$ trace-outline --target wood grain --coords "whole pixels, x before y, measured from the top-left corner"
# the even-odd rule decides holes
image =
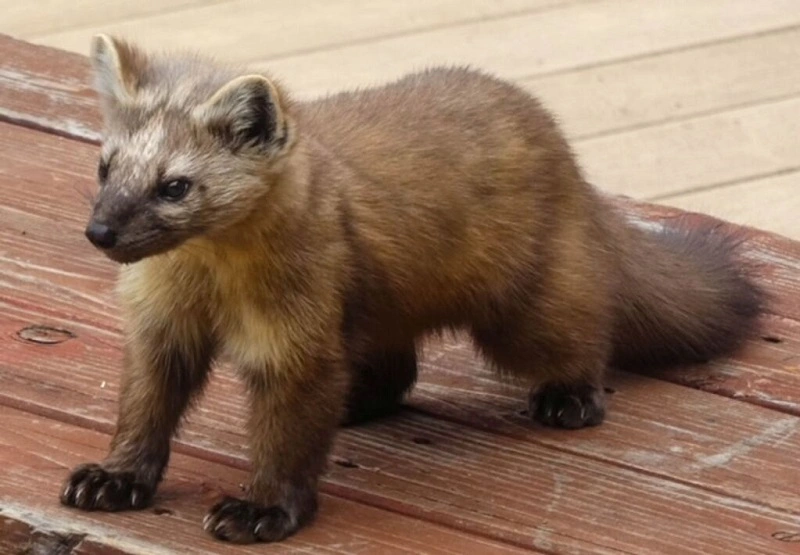
[[[368,85],[394,78],[404,72],[437,63],[475,65],[508,78],[516,79],[598,65],[711,43],[786,28],[800,23],[800,13],[794,0],[766,0],[755,2],[744,0],[677,0],[643,3],[626,0],[604,0],[583,4],[571,4],[559,9],[401,36],[302,55],[265,59],[256,63],[256,68],[272,72],[292,85],[297,94],[315,95],[360,85]]]
[[[575,148],[589,178],[610,192],[647,198],[663,197],[700,188],[761,177],[766,174],[800,168],[800,120],[796,116],[800,108],[800,96],[788,99],[662,125],[575,142]],[[627,152],[636,153],[631,156],[620,155]]]
[[[758,228],[769,228],[775,232],[800,241],[800,225],[798,215],[800,211],[800,171],[788,171],[777,175],[711,189],[671,195],[660,198],[658,202],[681,209],[689,209],[718,217],[731,218],[746,225]],[[760,206],[769,207],[764,210],[753,209]]]
[[[521,80],[520,84],[538,96],[557,114],[568,136],[574,140],[684,119],[789,97],[800,93],[800,70],[797,63],[800,28],[789,29],[623,61]]]
[[[0,69],[0,120],[24,123],[29,126],[85,140],[99,140],[101,120],[89,70],[88,60],[82,56],[62,52],[51,48],[28,46],[23,42],[0,34],[0,58],[4,61]]]
[[[182,455],[173,456],[165,481],[160,488],[153,508],[145,511],[110,514],[80,512],[61,507],[58,502],[59,486],[69,470],[89,457],[98,458],[104,454],[109,438],[103,434],[0,406],[0,418],[5,423],[0,436],[0,463],[5,471],[0,475],[0,518],[0,547],[20,548],[33,541],[46,546],[47,536],[71,537],[81,548],[69,553],[89,553],[93,549],[109,546],[118,553],[152,554],[182,552],[190,545],[193,553],[231,553],[231,546],[211,539],[200,527],[204,513],[222,494],[241,495],[240,483],[247,483],[246,471]],[[320,516],[315,523],[281,545],[281,552],[300,553],[406,553],[457,554],[477,550],[488,553],[523,553],[521,549],[329,495],[322,495]],[[236,553],[264,553],[264,546],[236,546]],[[2,553],[16,553],[13,548]]]
[[[21,38],[29,39],[34,36],[61,31],[72,28],[84,28],[91,25],[106,25],[118,20],[135,18],[187,8],[194,6],[214,4],[224,0],[138,0],[134,2],[127,0],[104,0],[100,10],[97,0],[72,0],[67,10],[61,0],[36,0],[35,9],[29,4],[12,0],[0,0],[0,11],[3,15],[0,32],[8,33]]]

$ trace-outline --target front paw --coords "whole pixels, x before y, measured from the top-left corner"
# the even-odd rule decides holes
[[[231,497],[227,497],[212,507],[203,522],[204,529],[217,539],[238,543],[269,542],[279,541],[294,533],[302,524],[304,520],[277,505],[267,506]]]
[[[86,464],[75,468],[63,486],[60,498],[62,504],[84,510],[116,511],[146,508],[152,501],[154,488],[137,481],[134,472],[117,472],[107,471],[97,464]]]

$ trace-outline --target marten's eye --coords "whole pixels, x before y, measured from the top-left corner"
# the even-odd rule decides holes
[[[105,159],[100,159],[97,172],[98,180],[101,185],[104,184],[108,176],[109,170],[109,161]]]
[[[158,196],[163,199],[171,201],[181,200],[186,195],[192,183],[186,178],[179,178],[177,179],[165,180],[158,185]]]

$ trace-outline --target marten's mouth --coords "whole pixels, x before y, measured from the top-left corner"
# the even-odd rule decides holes
[[[131,264],[140,261],[148,256],[152,253],[139,249],[133,249],[121,247],[116,247],[107,249],[99,248],[97,250],[114,262],[122,264]]]
[[[114,250],[108,251],[107,249],[106,251],[102,251],[109,259],[115,262],[122,264],[131,264],[139,261],[149,256],[148,254],[138,253],[118,252]]]
[[[141,241],[134,243],[119,243],[112,248],[98,248],[106,257],[115,262],[122,264],[131,264],[152,256],[163,253],[172,248],[172,245],[154,244],[149,241]]]
[[[152,256],[158,255],[174,249],[184,242],[190,235],[184,231],[162,228],[153,228],[143,229],[139,226],[123,227],[121,229],[112,231],[105,226],[89,223],[86,234],[88,239],[97,249],[112,261],[122,264],[131,264]],[[110,234],[114,237],[105,237]]]

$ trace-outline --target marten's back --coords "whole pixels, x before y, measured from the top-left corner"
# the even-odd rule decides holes
[[[363,275],[374,276],[385,305],[409,318],[456,321],[462,311],[474,314],[476,304],[508,295],[508,288],[520,284],[520,276],[540,272],[544,254],[553,249],[552,238],[565,228],[589,221],[594,193],[587,188],[556,125],[534,98],[515,86],[467,69],[434,69],[411,75],[383,87],[341,94],[299,106],[299,130],[311,139],[309,148],[323,148],[339,167],[338,183],[324,185],[341,191],[354,238]],[[336,174],[323,165],[318,180],[328,182]]]
[[[438,68],[412,74],[385,86],[342,93],[298,106],[302,132],[311,133],[365,176],[387,187],[423,194],[430,190],[429,183],[438,183],[437,192],[465,197],[490,180],[496,192],[507,192],[516,187],[515,182],[535,163],[538,169],[554,157],[563,158],[569,149],[551,117],[531,95],[513,85],[475,71],[461,68]]]

